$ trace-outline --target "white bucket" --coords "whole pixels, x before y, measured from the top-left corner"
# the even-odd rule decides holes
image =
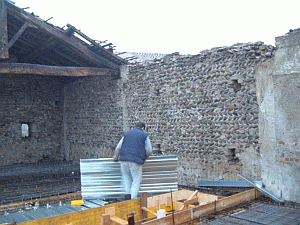
[[[165,209],[161,209],[157,211],[157,219],[158,219],[162,218],[166,216],[166,212]]]

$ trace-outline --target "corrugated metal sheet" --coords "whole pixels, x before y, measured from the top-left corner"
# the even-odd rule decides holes
[[[120,168],[120,162],[115,162],[110,158],[100,158],[96,159],[80,159],[81,181],[81,185],[82,199],[100,199],[123,198],[124,194]],[[143,166],[143,174],[140,188],[140,192],[146,192],[150,195],[155,194],[165,193],[178,190],[177,162],[178,160],[177,156],[170,155],[172,156],[150,156],[145,162]]]
[[[226,180],[215,181],[207,180],[199,180],[197,181],[198,187],[251,187],[253,186],[249,184],[245,181],[242,181]],[[262,181],[254,181],[254,183],[261,187],[262,185]]]

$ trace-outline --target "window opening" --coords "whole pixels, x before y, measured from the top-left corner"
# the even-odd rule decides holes
[[[22,137],[26,138],[29,137],[30,132],[30,128],[29,123],[22,123],[21,125],[21,129]]]

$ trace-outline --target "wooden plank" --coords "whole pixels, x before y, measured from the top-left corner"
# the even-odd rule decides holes
[[[115,216],[115,207],[108,207],[110,208],[105,208],[105,214],[109,214],[111,216]]]
[[[157,213],[156,213],[149,209],[145,207],[141,207],[143,211],[148,212],[151,214],[155,216],[157,216]]]
[[[156,210],[158,211],[160,208],[160,201],[157,199],[155,202]]]
[[[123,225],[127,225],[128,223],[128,222],[122,219],[115,216],[110,216],[110,220],[118,224]]]
[[[198,197],[197,196],[184,202],[184,207],[186,207],[190,205],[191,204],[198,202]]]
[[[194,191],[194,192],[187,200],[187,201],[184,201],[184,205],[178,210],[181,210],[187,206],[188,204],[189,206],[189,203],[188,203],[192,198],[193,200],[194,196],[196,196],[198,192],[198,190]],[[197,196],[197,200],[198,202],[198,198]],[[191,202],[190,205],[191,204],[192,204]]]
[[[84,67],[72,67],[56,66],[52,66],[32,64],[10,63],[0,63],[0,74],[30,74],[39,75],[62,76],[82,77],[89,76],[109,76],[114,75],[118,72],[117,71],[109,69],[104,68]]]
[[[110,215],[108,214],[101,214],[101,225],[111,225]]]
[[[110,54],[105,52],[108,58],[109,57],[113,59],[114,60],[110,60],[93,52],[83,45],[80,40],[73,36],[69,36],[65,35],[65,33],[58,29],[54,27],[50,26],[42,21],[39,20],[33,16],[10,4],[7,4],[7,8],[11,11],[21,16],[26,20],[27,20],[36,26],[40,29],[48,33],[58,39],[62,44],[66,44],[80,55],[86,59],[101,67],[104,65],[109,68],[114,69],[119,69],[120,65],[118,64],[126,64],[125,60],[122,59],[113,55],[113,53]],[[117,63],[116,63],[112,61],[117,61]]]
[[[99,225],[101,219],[101,215],[106,213],[104,209],[114,207],[115,209],[115,216],[121,219],[127,223],[127,214],[134,213],[136,220],[141,220],[140,207],[140,199],[134,199],[126,201],[115,203],[103,206],[90,209],[83,210],[57,216],[45,218],[37,220],[24,222],[17,224],[24,225],[41,225],[66,224],[71,223],[74,225],[80,225],[84,224],[93,225]],[[112,223],[109,224],[112,225]]]
[[[9,57],[8,39],[7,26],[7,8],[4,0],[0,0],[0,59],[8,59]]]
[[[171,206],[172,202],[172,200],[170,196],[167,196],[166,202],[166,206],[169,207]]]
[[[28,21],[26,22],[25,22],[18,32],[17,32],[9,42],[8,44],[8,48],[12,48],[11,47],[18,39],[26,29],[28,27],[29,23]]]

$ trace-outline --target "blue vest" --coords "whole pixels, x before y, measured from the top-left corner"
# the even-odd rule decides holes
[[[145,144],[146,138],[149,136],[144,132],[143,132],[142,128],[137,127],[132,130],[128,131],[124,134],[123,139],[122,145],[120,151],[120,156],[119,160],[122,161],[128,161],[135,162],[139,164],[144,164],[144,162],[146,158]]]

